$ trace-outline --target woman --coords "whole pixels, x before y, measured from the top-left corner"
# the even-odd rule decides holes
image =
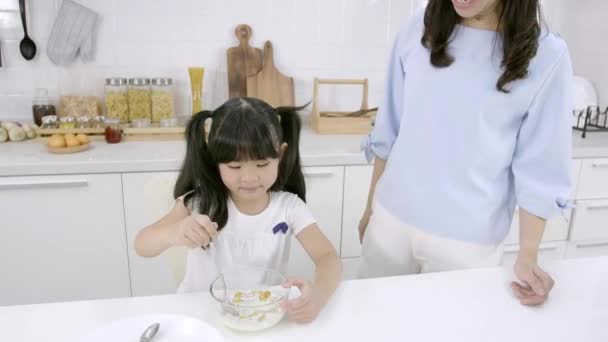
[[[367,206],[359,227],[362,249],[361,277],[394,275],[499,265],[502,257],[502,242],[507,235],[516,204],[520,207],[520,248],[514,268],[518,281],[510,285],[522,304],[535,305],[544,303],[555,281],[537,265],[538,250],[546,220],[556,215],[566,206],[570,187],[571,130],[570,125],[572,70],[567,48],[563,40],[548,32],[541,24],[538,0],[430,0],[423,14],[417,15],[399,34],[394,45],[389,66],[385,97],[372,132],[363,145],[369,160],[376,158]]]

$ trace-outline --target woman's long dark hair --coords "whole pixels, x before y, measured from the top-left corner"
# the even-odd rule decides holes
[[[262,100],[251,98],[235,98],[228,101],[214,111],[203,111],[193,115],[187,126],[185,134],[187,145],[186,156],[174,189],[174,197],[177,198],[190,192],[184,199],[185,204],[193,204],[197,206],[200,213],[208,215],[212,221],[217,222],[220,229],[224,227],[228,219],[228,210],[227,203],[229,192],[221,179],[218,164],[246,160],[258,160],[280,158],[277,181],[271,186],[270,191],[287,191],[295,194],[305,201],[305,183],[300,161],[299,144],[301,122],[297,112],[300,108],[273,108]],[[280,146],[285,142],[289,146],[281,157]],[[205,126],[207,119],[212,119],[208,137]]]
[[[502,51],[502,59],[501,66],[504,70],[496,84],[496,88],[500,91],[506,93],[510,92],[504,87],[510,82],[527,77],[530,60],[537,54],[538,43],[541,30],[540,25],[541,15],[538,0],[498,0],[498,33],[501,37]],[[450,0],[429,0],[424,16],[424,33],[421,41],[424,46],[430,50],[430,62],[436,67],[446,67],[452,64],[454,58],[450,56],[447,50],[454,28],[462,19],[455,10]]]

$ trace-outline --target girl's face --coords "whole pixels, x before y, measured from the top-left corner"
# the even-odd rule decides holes
[[[479,21],[495,22],[497,20],[498,12],[498,6],[501,0],[451,0],[455,10],[465,21],[468,19],[475,19]]]
[[[278,174],[279,159],[268,159],[264,160],[235,161],[223,164],[219,164],[219,170],[222,181],[229,190],[232,196],[241,199],[250,200],[254,200],[258,198],[262,198],[276,181]]]
[[[223,182],[230,192],[231,196],[241,199],[248,200],[254,200],[260,198],[264,198],[267,192],[277,180],[280,158],[269,158],[262,160],[234,161],[227,163],[219,163],[219,169],[220,175]],[[287,144],[283,143],[280,148],[281,157],[287,148]]]

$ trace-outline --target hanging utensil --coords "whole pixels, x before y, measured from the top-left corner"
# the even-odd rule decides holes
[[[19,0],[20,11],[23,29],[24,33],[24,37],[20,43],[20,51],[23,57],[27,60],[31,60],[35,57],[36,53],[36,46],[34,42],[28,35],[26,20],[25,0]]]

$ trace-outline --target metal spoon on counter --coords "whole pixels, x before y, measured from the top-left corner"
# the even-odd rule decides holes
[[[20,51],[22,55],[26,60],[30,60],[34,58],[36,54],[36,46],[34,42],[28,35],[26,20],[25,5],[25,0],[19,0],[20,11],[23,29],[25,35],[23,39],[20,43]]]
[[[149,341],[155,336],[159,329],[160,325],[159,323],[153,323],[155,324],[150,325],[142,334],[140,338],[140,342],[147,342]]]

